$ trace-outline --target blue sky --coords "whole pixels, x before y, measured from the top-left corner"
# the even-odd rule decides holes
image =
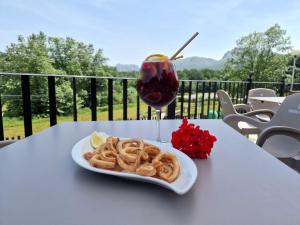
[[[176,1],[164,0],[141,1],[135,0],[47,0],[42,1],[34,0],[0,0],[0,51],[5,49],[8,44],[16,41],[17,35],[21,34],[26,36],[34,32],[44,31],[48,36],[72,37],[77,40],[92,44],[97,48],[103,48],[105,56],[109,58],[108,64],[113,65],[117,63],[130,64],[139,64],[149,53],[163,53],[171,56],[177,48],[197,30],[200,34],[184,52],[184,56],[202,56],[220,59],[226,51],[233,48],[238,38],[253,31],[263,31],[276,23],[280,24],[288,33],[295,48],[300,48],[300,0],[231,0],[225,1],[215,0],[211,1],[193,0]]]

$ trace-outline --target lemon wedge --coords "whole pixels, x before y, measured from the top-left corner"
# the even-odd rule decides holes
[[[95,131],[91,134],[90,142],[91,146],[95,149],[99,147],[102,144],[106,142],[106,137],[100,134]]]
[[[151,54],[153,55],[149,55],[146,59],[146,61],[164,61],[168,60],[168,57],[164,55],[160,54]]]

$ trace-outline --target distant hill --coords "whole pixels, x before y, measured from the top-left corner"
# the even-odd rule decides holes
[[[209,69],[218,70],[223,68],[224,64],[228,58],[230,58],[231,54],[228,50],[220,60],[209,58],[194,56],[176,60],[174,63],[177,70],[192,69]],[[129,64],[117,64],[116,67],[119,72],[139,71],[139,68],[137,65]]]
[[[215,70],[222,69],[226,61],[230,56],[230,52],[227,52],[220,60],[216,60],[211,58],[199,57],[195,56],[193,57],[189,57],[177,60],[174,63],[176,67],[177,70],[192,69],[211,69]]]
[[[140,68],[136,65],[132,64],[116,64],[116,67],[117,71],[122,72],[138,71],[139,69]]]

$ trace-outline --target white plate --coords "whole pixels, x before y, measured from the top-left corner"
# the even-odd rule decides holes
[[[153,141],[147,140],[143,141],[154,145],[161,149],[161,151],[167,151],[172,153],[176,155],[179,161],[180,165],[180,173],[178,177],[174,182],[170,183],[160,179],[151,177],[141,176],[133,173],[125,172],[120,172],[102,169],[96,168],[91,166],[88,161],[83,158],[83,154],[91,150],[92,148],[90,144],[90,136],[87,136],[75,144],[72,150],[72,157],[75,162],[80,166],[88,170],[96,172],[120,177],[139,181],[153,183],[158,185],[169,189],[179,194],[184,194],[188,192],[191,188],[195,182],[197,177],[197,169],[193,161],[186,155],[180,151],[173,148],[170,143],[161,143]]]

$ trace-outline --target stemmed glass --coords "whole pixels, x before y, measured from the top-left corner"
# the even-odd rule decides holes
[[[146,60],[142,63],[139,76],[137,79],[137,91],[142,100],[148,105],[156,109],[156,116],[158,133],[157,134],[157,141],[161,143],[160,130],[160,122],[161,108],[171,103],[176,97],[178,90],[179,83],[176,71],[173,64],[166,56],[158,54],[147,56]]]

